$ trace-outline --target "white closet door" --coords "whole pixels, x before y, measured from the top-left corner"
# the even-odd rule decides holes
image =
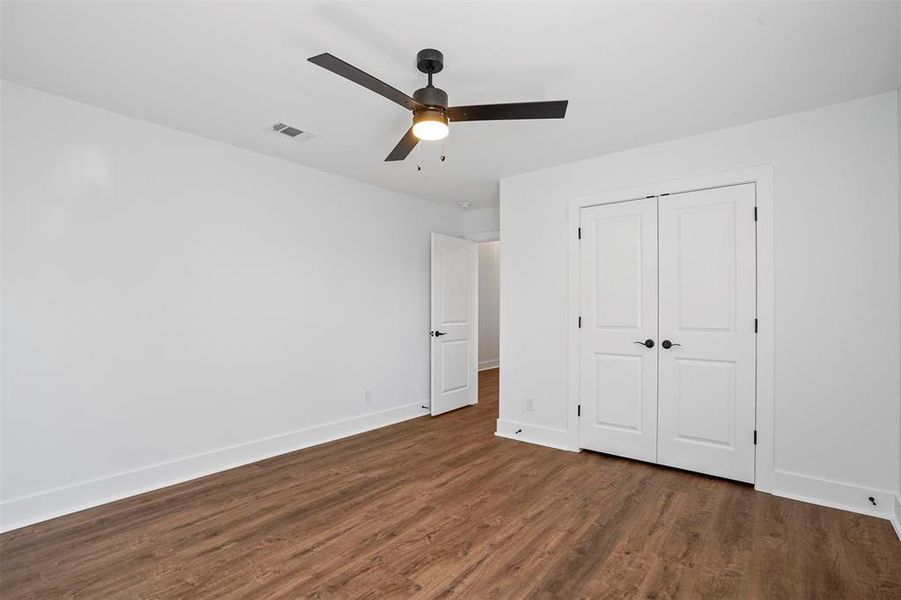
[[[755,191],[754,183],[701,191],[675,194],[661,198],[659,205],[659,348],[658,463],[748,482],[754,481],[755,377],[756,256]]]
[[[656,459],[657,407],[657,202],[654,198],[585,208],[581,210],[581,262],[582,326],[580,331],[581,389],[580,447],[652,462]],[[651,340],[652,348],[645,345],[645,340]]]

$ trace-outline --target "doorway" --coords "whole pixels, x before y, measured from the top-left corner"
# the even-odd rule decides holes
[[[478,244],[479,258],[478,264],[479,274],[479,328],[478,367],[479,372],[499,368],[499,300],[500,278],[500,241],[487,241]]]
[[[483,373],[499,369],[499,305],[500,243],[497,239],[479,242],[432,232],[431,241],[431,377],[430,412],[434,416],[459,408],[477,403],[480,373],[497,378],[497,373]]]

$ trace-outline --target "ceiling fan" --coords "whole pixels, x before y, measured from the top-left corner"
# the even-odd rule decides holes
[[[439,140],[448,136],[448,122],[564,118],[568,100],[458,106],[448,106],[448,94],[443,90],[432,85],[432,76],[443,69],[443,53],[434,49],[424,49],[417,53],[417,68],[428,76],[427,86],[416,90],[411,97],[404,93],[329,53],[325,53],[308,58],[310,62],[348,79],[412,111],[414,123],[387,157],[385,161],[397,161],[405,159],[420,140]]]

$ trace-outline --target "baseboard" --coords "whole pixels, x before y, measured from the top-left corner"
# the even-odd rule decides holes
[[[502,419],[498,419],[495,435],[513,440],[536,444],[562,450],[574,450],[568,446],[568,434],[567,430],[562,430]]]
[[[772,475],[772,488],[766,489],[757,486],[758,490],[791,499],[890,520],[901,539],[901,497],[890,491],[863,487],[853,484],[784,471],[775,471]],[[570,451],[579,451],[569,446],[567,431],[507,420],[498,419],[496,435],[505,438]],[[870,496],[875,501],[875,505],[869,500]]]
[[[758,486],[758,490],[767,492],[778,496],[828,507],[887,519],[891,519],[896,511],[895,505],[897,501],[896,495],[889,491],[863,487],[856,484],[841,482],[794,472],[777,470],[772,473],[770,489],[763,489]],[[870,496],[875,501],[875,505],[869,500]]]
[[[368,431],[428,414],[422,407],[423,401],[398,407],[319,425],[284,434],[178,459],[5,501],[0,504],[0,531],[8,531],[46,520],[201,477],[268,458]]]
[[[480,371],[493,369],[499,367],[499,359],[493,359],[495,360],[490,360],[479,362],[478,366],[478,370]]]
[[[896,495],[894,499],[893,514],[890,520],[895,531],[901,541],[901,495]]]

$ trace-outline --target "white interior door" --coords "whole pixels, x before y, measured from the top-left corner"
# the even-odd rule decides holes
[[[475,242],[436,233],[431,233],[431,415],[435,415],[478,402],[477,360],[478,336],[478,247]]]
[[[581,209],[581,328],[580,447],[652,462],[656,459],[657,426],[657,199],[651,198]]]
[[[754,183],[671,195],[659,202],[659,332],[658,463],[748,482],[754,482],[754,441],[756,398],[756,341],[755,330],[756,304],[756,232],[754,213],[756,199]]]

